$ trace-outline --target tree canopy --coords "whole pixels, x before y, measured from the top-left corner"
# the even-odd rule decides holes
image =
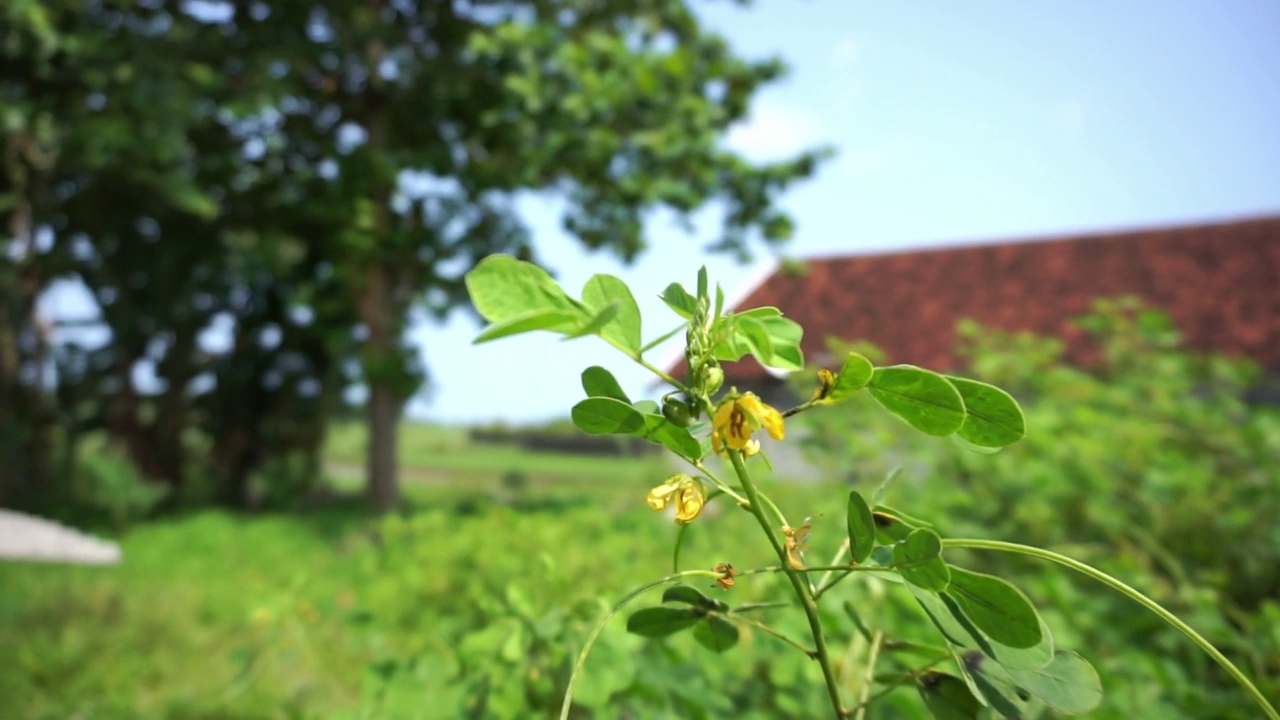
[[[746,117],[753,95],[785,70],[779,59],[744,60],[683,1],[453,0],[273,3],[247,1],[39,2],[8,3],[0,36],[5,160],[0,178],[0,208],[10,237],[0,278],[0,382],[6,451],[44,469],[0,479],[0,493],[17,494],[48,485],[56,446],[73,462],[74,437],[104,429],[146,475],[181,493],[200,485],[233,504],[251,500],[250,477],[266,468],[293,467],[276,482],[305,484],[342,391],[355,382],[367,388],[369,502],[380,510],[397,504],[394,423],[426,374],[404,335],[415,307],[441,316],[464,301],[462,275],[484,257],[500,251],[531,259],[537,248],[514,206],[522,191],[553,192],[567,202],[562,224],[586,246],[633,259],[647,247],[646,218],[661,207],[683,216],[712,205],[725,213],[716,249],[746,255],[755,241],[782,242],[793,225],[776,203],[782,190],[815,171],[824,149],[776,163],[754,164],[725,146],[725,131]],[[35,312],[40,294],[61,277],[80,280],[96,299],[109,337],[101,346],[54,343]],[[208,348],[210,327],[220,328],[227,341]],[[142,366],[154,374],[153,382],[138,381]]]

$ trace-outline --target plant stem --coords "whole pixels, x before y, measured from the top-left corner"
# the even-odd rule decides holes
[[[559,719],[567,720],[571,705],[574,687],[585,663],[588,653],[603,629],[611,618],[633,599],[654,588],[689,577],[703,577],[720,578],[719,573],[705,570],[692,570],[672,574],[641,586],[625,596],[611,607],[592,629],[576,659],[566,688]]]
[[[794,647],[802,652],[811,659],[815,658],[815,653],[812,649],[807,648],[792,638],[777,630],[761,622],[735,614],[722,615],[720,616],[733,621],[754,627]]]
[[[750,504],[749,508],[768,538],[778,557],[783,571],[789,579],[806,615],[815,645],[813,657],[821,667],[835,717],[840,720],[845,717],[837,679],[832,668],[825,642],[815,600],[802,574],[790,567],[786,550],[777,537],[763,510],[760,496],[751,480],[740,451],[733,450],[728,454]]]
[[[858,706],[853,720],[864,720],[871,688],[874,683],[875,667],[879,657],[879,653],[883,639],[883,633],[877,629],[873,636],[869,652],[865,676],[861,687]]]
[[[1212,644],[1182,620],[1155,601],[1123,582],[1091,566],[1063,555],[1036,547],[1007,542],[975,539],[948,539],[943,541],[944,547],[992,550],[1024,555],[1058,563],[1092,578],[1116,590],[1148,609],[1189,638],[1233,677],[1271,720],[1280,720],[1280,714],[1261,693],[1254,683]]]
[[[626,352],[630,357],[642,366],[649,370],[663,380],[681,391],[688,392],[687,386],[675,379],[667,373],[641,357],[630,352]]]
[[[908,671],[888,684],[882,689],[860,701],[859,705],[853,710],[861,710],[905,684],[915,681],[921,675],[952,656],[947,653],[925,665]]]
[[[843,558],[845,553],[849,551],[849,541],[847,537],[843,542],[835,555],[828,564],[830,566],[837,566]],[[818,588],[814,593],[815,599],[820,596],[823,591],[824,593],[828,582],[834,569],[825,571],[826,572],[817,584]]]

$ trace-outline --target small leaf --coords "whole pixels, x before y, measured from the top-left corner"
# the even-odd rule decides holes
[[[868,387],[874,399],[887,410],[922,432],[935,436],[944,436],[954,433],[962,427],[965,419],[965,407],[961,396],[954,386],[941,375],[909,365],[897,365],[875,369]]]
[[[582,386],[588,397],[603,397],[612,398],[628,404],[632,403],[616,379],[609,370],[599,366],[592,366],[584,370],[581,376]]]
[[[976,720],[983,708],[982,704],[970,691],[966,683],[956,676],[930,671],[922,675],[916,686],[928,710],[935,720]]]
[[[728,610],[728,605],[722,601],[711,598],[692,586],[686,585],[674,585],[666,590],[662,597],[662,602],[678,602],[707,610]]]
[[[534,264],[506,255],[491,255],[483,260],[465,276],[465,283],[472,301],[480,315],[494,324],[513,316],[541,310],[559,310],[579,318],[586,314],[579,303],[570,298],[546,271]]]
[[[614,398],[604,397],[592,397],[578,403],[571,409],[571,418],[577,427],[590,434],[633,434],[646,428],[646,416],[628,404]]]
[[[736,316],[735,323],[739,343],[744,344],[762,365],[771,366],[774,353],[773,343],[764,325],[758,320],[745,316]]]
[[[914,530],[920,527],[927,527],[928,524],[906,515],[906,514],[884,505],[876,505],[872,512],[876,533],[877,544],[886,545],[892,545],[903,540]]]
[[[837,376],[835,384],[825,399],[825,403],[837,403],[850,397],[863,388],[871,381],[874,371],[873,364],[866,358],[857,352],[850,352]]]
[[[723,653],[737,644],[740,638],[739,629],[732,623],[716,615],[708,615],[704,622],[697,624],[692,633],[695,640],[704,647],[718,653]]]
[[[599,333],[603,329],[617,317],[620,305],[615,302],[604,306],[582,326],[576,330],[566,333],[564,340],[570,340]]]
[[[472,342],[476,345],[509,336],[539,330],[561,330],[572,325],[578,316],[565,311],[550,309],[541,309],[510,316],[503,320],[490,325]]]
[[[894,546],[894,563],[898,571],[908,583],[932,592],[940,592],[946,589],[950,582],[950,574],[947,565],[941,556],[942,546],[940,537],[932,529],[920,528],[911,532],[905,540]]]
[[[640,610],[628,617],[626,628],[629,633],[652,638],[665,637],[696,625],[703,615],[689,608],[653,607]]]
[[[847,526],[850,545],[850,554],[854,563],[862,563],[869,557],[875,546],[876,525],[870,508],[860,494],[855,491],[850,491],[847,508]]]
[[[1011,669],[1037,669],[1047,664],[1053,658],[1053,640],[1048,628],[1041,620],[1042,641],[1032,648],[1016,649],[992,640],[979,630],[965,615],[955,600],[946,593],[938,595],[912,586],[911,591],[937,629],[951,645],[971,652],[989,663],[994,662]]]
[[[692,318],[697,311],[697,299],[688,294],[686,290],[678,283],[671,283],[659,297],[675,312],[686,319]]]
[[[638,355],[642,346],[642,331],[640,310],[628,286],[619,278],[604,274],[597,274],[590,279],[584,287],[582,295],[583,304],[590,310],[598,312],[603,308],[616,303],[618,307],[617,314],[599,330],[600,335],[607,341],[626,351]]]
[[[994,641],[1015,648],[1032,648],[1042,641],[1040,618],[1034,607],[1021,591],[1001,578],[952,567],[951,572],[951,583],[947,592],[956,602],[967,618],[980,630]]]
[[[701,445],[688,429],[680,427],[659,414],[647,414],[641,417],[642,425],[630,433],[667,447],[681,457],[690,461],[695,461],[701,458],[704,453]]]
[[[1097,672],[1087,660],[1073,652],[1058,652],[1047,666],[1037,670],[1010,670],[1009,674],[1018,686],[1026,690],[1054,709],[1067,714],[1082,714],[1093,710],[1100,703],[1102,695],[1101,682]]]
[[[708,285],[709,283],[707,269],[705,265],[700,267],[697,276],[697,297],[699,298],[708,297]]]
[[[957,432],[958,436],[975,445],[988,448],[1000,448],[1014,443],[1025,437],[1025,418],[1021,409],[1013,397],[1003,390],[992,385],[963,378],[949,377],[947,378],[962,396],[966,413],[964,424]]]
[[[767,331],[773,347],[773,355],[767,366],[778,370],[799,371],[804,368],[803,354],[800,345],[803,335],[803,328],[797,323],[784,317],[771,315],[762,315],[757,318]],[[761,308],[771,310],[774,308]]]

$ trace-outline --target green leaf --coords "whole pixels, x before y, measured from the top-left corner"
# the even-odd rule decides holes
[[[584,324],[576,330],[566,334],[564,340],[570,340],[598,333],[612,322],[618,316],[620,304],[615,302],[603,307]]]
[[[1027,716],[1032,697],[1029,692],[1017,687],[1004,669],[997,665],[989,664],[979,651],[966,655],[966,661],[975,665],[974,671],[966,674],[980,694],[997,713],[1006,718],[1019,718]]]
[[[709,283],[707,269],[705,265],[699,268],[697,276],[697,297],[699,298],[708,297],[708,287]]]
[[[588,281],[583,289],[582,302],[590,309],[598,311],[601,307],[614,303],[618,304],[617,316],[600,333],[603,338],[617,346],[638,355],[642,346],[642,331],[640,310],[628,286],[620,279],[611,275],[597,274]]]
[[[1097,672],[1087,660],[1073,652],[1058,652],[1047,666],[1036,670],[1009,670],[1009,674],[1018,686],[1033,694],[1051,708],[1067,714],[1083,714],[1091,711],[1100,703],[1102,695],[1101,682]]]
[[[662,597],[662,602],[678,602],[707,610],[717,610],[722,611],[728,609],[728,605],[722,601],[711,598],[698,589],[688,585],[674,585],[666,590]]]
[[[863,388],[871,381],[874,371],[873,364],[866,358],[857,352],[850,352],[837,376],[835,384],[824,400],[825,403],[837,403],[850,397]]]
[[[581,376],[582,386],[588,397],[604,397],[616,399],[624,403],[631,404],[630,400],[610,371],[600,366],[591,366],[584,370]]]
[[[696,625],[702,617],[701,613],[690,608],[652,607],[637,611],[628,618],[626,628],[629,633],[652,638],[665,637]]]
[[[1048,628],[1041,620],[1042,640],[1032,648],[1017,649],[991,640],[968,619],[955,600],[947,593],[938,595],[913,587],[912,592],[934,625],[951,645],[974,653],[990,662],[995,662],[1012,669],[1037,669],[1047,664],[1053,658],[1053,640]]]
[[[698,624],[694,629],[692,634],[695,640],[704,647],[718,653],[723,653],[737,644],[739,640],[739,629],[732,623],[716,615],[709,615],[704,622]]]
[[[952,567],[948,593],[956,602],[967,618],[980,630],[994,641],[1015,648],[1032,648],[1042,641],[1040,618],[1034,607],[1021,591],[1001,578]]]
[[[957,676],[929,671],[923,674],[916,686],[931,716],[937,720],[976,720],[983,708],[982,704],[970,691],[966,683]]]
[[[646,416],[628,404],[617,399],[609,397],[591,397],[576,404],[571,411],[571,418],[577,427],[590,434],[634,434],[638,431],[644,431],[646,427]]]
[[[557,310],[572,314],[576,319],[586,315],[579,303],[570,298],[547,272],[533,263],[518,260],[508,255],[491,255],[483,260],[464,277],[472,301],[480,315],[494,324],[510,317],[538,310]],[[566,323],[566,330],[572,326]]]
[[[944,436],[955,432],[961,428],[965,419],[965,407],[961,396],[954,386],[941,375],[910,365],[897,365],[886,367],[876,368],[868,385],[873,398],[888,411],[896,415],[921,432],[935,436]]]
[[[737,316],[735,320],[735,327],[740,345],[745,345],[753,356],[763,365],[772,367],[774,352],[773,343],[764,325],[758,320],[744,316]]]
[[[1004,447],[1025,438],[1025,418],[1021,409],[1013,397],[1003,390],[992,385],[963,378],[949,377],[947,378],[962,396],[966,413],[964,424],[957,432],[958,436],[975,445],[990,448]]]
[[[882,505],[876,505],[872,511],[873,521],[876,528],[876,539],[878,544],[889,545],[903,541],[914,530],[920,527],[927,527],[928,523],[918,520],[890,507]]]
[[[855,491],[850,491],[847,506],[847,524],[851,557],[854,563],[862,563],[869,557],[875,546],[876,527],[871,509],[861,495]]]
[[[758,319],[781,317],[782,313],[778,308],[770,306],[761,306],[736,313],[735,316],[740,318],[747,317]]]
[[[692,318],[697,310],[697,299],[689,294],[679,283],[671,283],[659,297],[675,312],[686,319]]]
[[[681,457],[691,461],[695,461],[703,457],[703,449],[699,442],[688,429],[680,427],[668,420],[660,414],[647,414],[642,416],[642,426],[630,433],[667,447]]]
[[[564,311],[551,309],[541,309],[510,316],[489,326],[472,342],[476,345],[509,336],[539,330],[559,330],[572,325],[578,316]]]
[[[776,369],[794,371],[802,370],[804,366],[803,353],[800,346],[804,329],[797,323],[781,316],[762,315],[757,318],[765,328],[771,340],[773,348],[773,355],[768,366]],[[774,308],[764,308],[770,310]]]
[[[908,583],[929,591],[940,592],[946,589],[950,582],[950,574],[947,565],[941,556],[942,548],[941,540],[937,533],[927,528],[920,528],[913,531],[901,542],[894,546],[894,563],[899,573]]]

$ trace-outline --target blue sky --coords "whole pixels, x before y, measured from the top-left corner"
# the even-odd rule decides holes
[[[728,142],[751,158],[774,159],[819,143],[836,146],[839,156],[784,199],[797,222],[796,238],[781,252],[794,256],[933,246],[1236,217],[1280,211],[1280,41],[1280,3],[1269,1],[1177,2],[1137,0],[1122,2],[853,2],[849,0],[761,0],[745,11],[728,2],[696,3],[707,22],[746,56],[781,55],[791,65],[791,74],[756,98],[750,121],[734,130]],[[562,342],[553,335],[535,334],[478,346],[469,344],[481,326],[463,312],[441,325],[424,325],[415,331],[431,373],[431,386],[409,409],[413,417],[444,422],[529,422],[563,416],[580,397],[579,372],[592,363],[611,368],[630,392],[642,394],[651,377],[596,338]],[[628,268],[605,254],[586,254],[559,230],[556,203],[532,197],[523,203],[543,261],[573,293],[595,272],[617,274],[632,286],[644,315],[646,340],[675,326],[675,318],[654,296],[673,279],[691,284],[696,267],[704,262],[731,298],[742,295],[771,268],[776,254],[764,250],[746,267],[699,251],[717,229],[708,221],[692,236],[659,217],[651,228],[652,249]],[[670,359],[680,349],[671,343],[651,354],[654,361]]]

